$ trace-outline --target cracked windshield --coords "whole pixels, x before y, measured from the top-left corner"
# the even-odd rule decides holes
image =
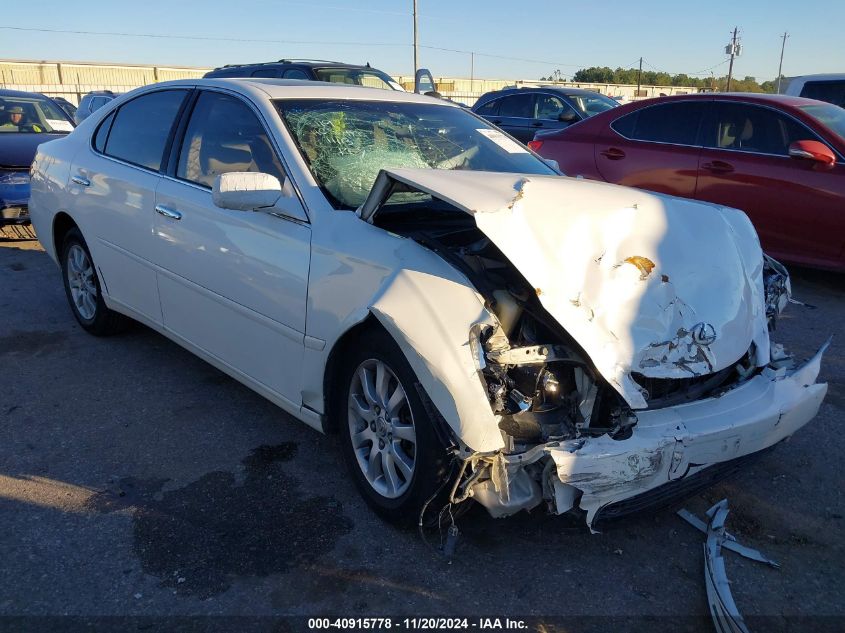
[[[329,196],[337,209],[355,209],[364,202],[380,170],[394,168],[422,168],[455,169],[549,175],[556,173],[542,161],[514,140],[458,107],[411,103],[297,100],[277,102],[279,110],[317,182]],[[408,202],[396,196],[393,202]]]

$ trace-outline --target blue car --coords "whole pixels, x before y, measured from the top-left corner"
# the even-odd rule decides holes
[[[612,98],[590,90],[556,86],[510,88],[489,92],[481,96],[473,106],[473,111],[526,145],[537,133],[562,129],[596,114],[618,106],[618,102]]]
[[[43,143],[66,135],[74,129],[73,121],[55,102],[41,94],[7,90],[0,90],[0,226],[12,224],[29,224],[28,202],[30,193],[30,181],[29,170],[38,146]]]

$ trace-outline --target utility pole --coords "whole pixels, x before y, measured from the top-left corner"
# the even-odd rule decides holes
[[[732,73],[735,56],[741,55],[741,47],[737,41],[738,28],[736,26],[733,32],[731,43],[726,48],[726,53],[730,54],[729,74],[728,72],[726,91],[729,92],[731,88]]]
[[[789,33],[785,32],[782,37],[782,47],[778,72],[777,81],[776,93],[780,94],[782,71],[782,67],[785,45],[786,39],[788,38],[788,34]]]
[[[470,52],[471,58],[471,86],[470,91],[474,93],[474,52]]]
[[[414,54],[414,74],[416,77],[416,72],[419,68],[418,59],[418,31],[417,8],[417,0],[413,0],[413,32]]]
[[[641,87],[641,83],[642,65],[643,59],[641,56],[639,59],[639,68],[637,78],[637,91],[635,97],[635,98],[640,96],[639,95]]]

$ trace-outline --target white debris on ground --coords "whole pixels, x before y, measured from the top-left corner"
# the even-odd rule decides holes
[[[725,521],[729,511],[727,499],[722,499],[705,513],[710,520],[706,523],[686,509],[679,510],[677,514],[695,528],[706,534],[706,541],[704,545],[704,567],[708,604],[716,630],[720,633],[749,633],[730,591],[730,582],[727,577],[723,558],[721,552],[723,547],[750,559],[780,569],[780,565],[757,550],[740,544],[733,535],[725,530]]]

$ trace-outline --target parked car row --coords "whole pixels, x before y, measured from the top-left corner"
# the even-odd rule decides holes
[[[474,500],[498,517],[537,507],[580,514],[589,525],[694,493],[800,429],[816,415],[828,386],[817,382],[824,347],[809,361],[797,362],[770,339],[770,329],[791,298],[788,272],[764,253],[749,219],[735,208],[583,179],[563,178],[540,156],[469,110],[448,101],[399,91],[253,77],[186,80],[147,86],[118,97],[86,117],[74,133],[40,146],[32,168],[31,215],[43,248],[58,264],[70,308],[80,326],[95,336],[117,332],[130,317],[167,336],[316,429],[339,434],[349,472],[369,505],[386,518],[420,526],[447,507]],[[648,104],[631,104],[597,114],[552,135],[577,136],[593,124],[599,133],[614,124],[613,146],[627,156],[652,112]],[[739,118],[714,127],[716,139],[741,154],[756,135]],[[714,101],[690,101],[701,117],[693,131],[678,129],[700,154]],[[618,164],[617,154],[592,145],[576,150]],[[528,92],[536,118],[542,92]]]
[[[74,125],[67,113],[52,100],[40,94],[0,89],[0,226],[29,223],[28,203],[30,195],[30,168],[38,146],[42,143],[62,137],[74,129]]]

